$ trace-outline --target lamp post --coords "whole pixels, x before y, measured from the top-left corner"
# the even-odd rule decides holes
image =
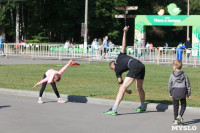
[[[87,34],[88,30],[87,27],[88,13],[88,0],[85,0],[85,27],[84,25],[85,30],[83,31],[85,31],[84,38],[84,53],[87,53]]]
[[[190,1],[188,0],[187,3],[187,15],[189,15],[189,10],[190,6],[189,8],[190,4]],[[187,39],[189,36],[189,26],[187,26]]]

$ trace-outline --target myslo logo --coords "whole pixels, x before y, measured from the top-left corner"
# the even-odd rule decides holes
[[[196,131],[197,129],[197,127],[195,126],[171,126],[171,130],[174,131]]]

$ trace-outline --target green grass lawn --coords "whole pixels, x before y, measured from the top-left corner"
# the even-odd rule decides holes
[[[108,68],[108,63],[91,63],[89,64],[81,64],[80,66],[70,67],[64,72],[62,76],[62,80],[57,84],[58,89],[61,94],[78,95],[82,96],[102,98],[109,99],[115,99],[118,91],[119,86],[115,77],[115,73]],[[0,79],[0,88],[7,88],[25,90],[30,90],[36,83],[42,79],[43,75],[48,69],[52,68],[56,70],[59,70],[63,67],[55,65],[0,65],[0,70],[1,74]],[[144,88],[146,95],[146,102],[162,103],[167,104],[171,104],[172,99],[169,97],[168,90],[168,81],[172,70],[172,66],[154,65],[150,65],[146,65],[146,74],[144,84]],[[183,69],[187,74],[190,80],[192,88],[192,94],[191,99],[188,99],[188,106],[200,107],[200,83],[199,79],[200,75],[200,71],[199,68],[183,67]],[[135,82],[128,88],[133,90],[133,94],[129,95],[125,94],[124,100],[129,101],[139,101],[139,97],[138,93],[135,88]],[[50,85],[48,85],[45,91],[52,92],[53,91]],[[33,91],[39,91],[41,86],[39,86]],[[124,73],[123,77],[126,75]]]

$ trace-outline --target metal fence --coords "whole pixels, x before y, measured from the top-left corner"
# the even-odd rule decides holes
[[[102,47],[94,47],[88,46],[86,50],[84,49],[83,44],[79,44],[72,47],[67,47],[66,48],[64,44],[43,44],[33,43],[29,44],[21,43],[5,43],[4,46],[4,53],[2,52],[0,53],[5,55],[5,57],[12,56],[31,56],[32,58],[39,57],[55,57],[59,59],[59,60],[67,58],[85,58],[93,60],[109,60],[116,59],[121,50],[121,46],[116,46],[116,45],[105,49]],[[129,55],[138,59],[145,62],[150,62],[159,64],[162,63],[172,63],[172,61],[176,59],[176,49],[175,47],[167,48],[162,47],[156,48],[139,48],[135,49],[134,47],[128,46],[126,50],[127,55]],[[193,51],[195,50],[187,49],[183,50],[182,51],[183,63],[195,66],[200,65],[200,58],[198,57],[193,56],[194,52],[198,55],[199,50]],[[107,53],[105,54],[104,55],[104,50]]]

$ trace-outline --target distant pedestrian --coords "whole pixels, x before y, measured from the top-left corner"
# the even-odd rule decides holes
[[[138,52],[139,44],[137,39],[136,38],[134,45],[135,58],[136,56],[137,58]]]
[[[68,49],[67,50],[67,52],[70,47],[70,45],[71,45],[69,40],[68,39],[65,43],[64,48]]]
[[[177,47],[177,51],[176,49],[177,54],[177,58],[175,59],[180,59],[182,61],[183,48],[184,49],[185,49],[185,45],[183,44],[182,43],[181,41]]]
[[[108,57],[108,49],[109,51],[108,46],[108,36],[105,36],[104,40],[103,41],[104,50],[104,54],[102,55],[101,60],[106,54],[107,59]]]
[[[42,84],[42,86],[40,90],[39,95],[38,103],[43,103],[42,98],[43,93],[46,87],[47,83],[50,83],[58,99],[57,102],[60,103],[64,103],[67,101],[63,101],[60,97],[59,93],[56,86],[56,82],[59,82],[61,80],[61,76],[65,70],[69,67],[72,62],[72,60],[71,60],[59,71],[57,71],[53,69],[50,69],[44,74],[43,79],[44,80],[42,80],[35,85],[32,89],[33,89],[39,85]]]
[[[73,42],[70,42],[70,47],[73,48],[74,47]]]
[[[188,62],[189,62],[190,53],[191,53],[192,44],[189,37],[188,37],[185,43],[186,45],[186,49],[188,50],[186,50]]]
[[[4,40],[2,36],[0,36],[0,54],[4,55]]]
[[[94,50],[95,52],[97,57],[97,51],[99,47],[98,48],[98,43],[96,38],[94,38],[92,44],[91,42],[92,55],[93,59],[94,57]]]
[[[97,38],[95,38],[94,44],[93,44],[96,56],[96,58],[97,58],[99,51],[99,44],[97,40]]]
[[[168,49],[169,46],[167,42],[165,44],[165,49]]]
[[[150,52],[152,52],[153,47],[153,43],[151,41],[150,46]]]
[[[114,45],[111,40],[108,41],[109,51],[109,58],[111,59],[112,58],[112,54],[114,46]]]
[[[168,87],[169,91],[169,95],[173,98],[174,118],[174,124],[184,124],[183,117],[183,115],[186,109],[186,95],[189,99],[191,94],[191,89],[190,82],[186,74],[181,70],[182,66],[182,61],[180,60],[176,60],[174,61],[173,62],[173,68],[174,72],[171,75],[169,81]],[[179,100],[181,103],[181,109],[179,114],[178,116],[179,106]]]
[[[68,50],[66,51],[69,52],[69,49],[71,45],[69,40],[68,39],[65,43],[64,48]]]
[[[167,42],[165,44],[165,53],[168,53],[168,50],[169,46]]]
[[[147,42],[146,47],[147,55],[149,55],[150,51],[150,46],[149,42]]]
[[[143,38],[140,44],[141,52],[141,56],[144,56],[145,59],[145,42],[144,38]]]
[[[102,56],[104,48],[103,45],[102,39],[100,38],[99,37],[98,42],[100,47],[101,55]]]

